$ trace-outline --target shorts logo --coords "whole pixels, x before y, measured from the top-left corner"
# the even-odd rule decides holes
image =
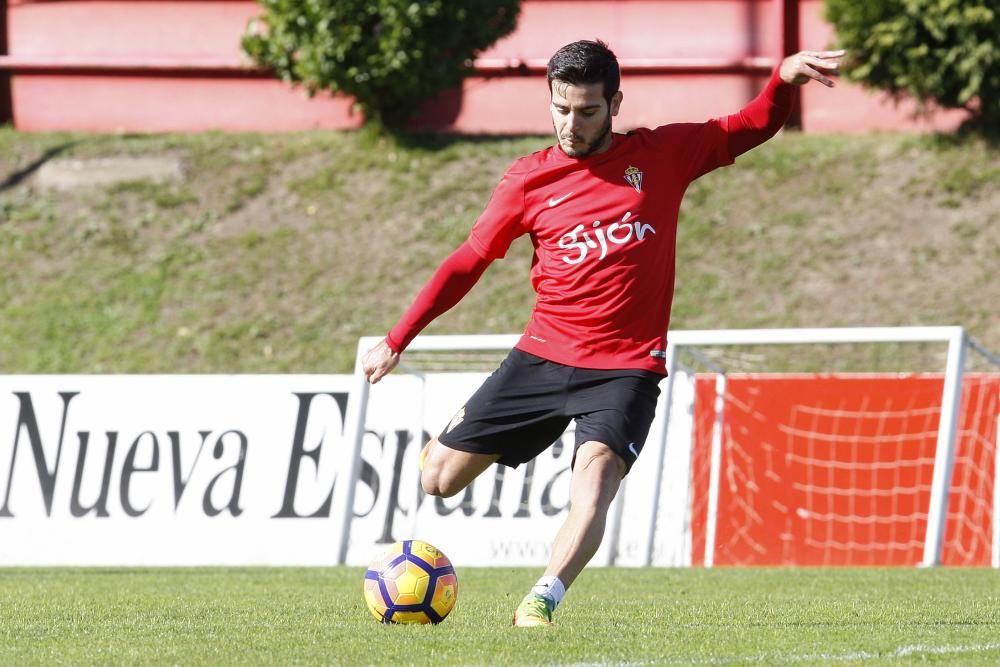
[[[666,350],[661,350],[655,349],[649,351],[649,356],[657,358],[666,358]]]
[[[625,171],[624,176],[625,180],[638,192],[641,193],[642,184],[643,184],[644,173],[635,166],[629,166]]]
[[[632,454],[636,459],[639,455],[639,453],[636,448],[634,442],[630,442],[628,445],[628,449]]]
[[[454,417],[453,417],[446,430],[446,433],[449,433],[456,427],[464,420],[465,412],[465,407],[463,406]]]

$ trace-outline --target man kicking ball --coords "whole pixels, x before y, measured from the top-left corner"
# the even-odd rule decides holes
[[[428,494],[447,497],[457,494],[494,463],[515,467],[534,458],[552,444],[574,419],[576,436],[567,518],[555,537],[547,569],[515,611],[513,625],[523,627],[551,625],[553,612],[602,542],[609,505],[641,452],[651,423],[665,368],[668,323],[674,287],[676,229],[682,196],[690,183],[772,137],[788,119],[798,86],[814,80],[831,87],[843,51],[805,51],[784,59],[760,94],[736,114],[699,123],[681,123],[617,134],[611,128],[623,100],[616,56],[600,41],[577,41],[558,49],[546,68],[556,145],[517,160],[506,172],[466,240],[444,260],[391,332],[363,358],[364,371],[372,384],[394,368],[409,343],[432,320],[458,303],[495,259],[503,258],[515,237],[529,235],[535,248],[530,278],[538,297],[525,330],[515,348],[461,409],[460,415],[422,451],[421,485]]]

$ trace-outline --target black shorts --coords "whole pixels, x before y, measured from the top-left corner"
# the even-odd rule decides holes
[[[627,474],[641,451],[655,413],[661,374],[641,369],[605,370],[575,368],[543,359],[514,348],[496,370],[484,382],[438,437],[438,441],[452,449],[468,452],[499,455],[499,463],[513,468],[534,458],[557,440],[573,419],[576,423],[575,448],[590,440],[606,444],[624,459]]]

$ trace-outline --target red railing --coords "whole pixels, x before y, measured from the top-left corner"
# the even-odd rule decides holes
[[[239,50],[239,36],[259,7],[251,0],[0,0],[0,118],[25,129],[178,131],[214,128],[267,130],[356,127],[359,119],[350,115],[349,101],[306,100],[300,91],[279,87],[267,72],[251,65]],[[548,120],[534,108],[510,109],[510,99],[535,100],[545,93],[537,82],[553,49],[571,40],[595,35],[607,39],[620,57],[627,100],[619,124],[624,127],[703,118],[733,111],[750,98],[779,59],[804,45],[815,48],[827,47],[832,30],[822,21],[822,0],[523,0],[518,29],[475,61],[476,75],[459,91],[451,91],[429,106],[421,125],[460,132],[548,132]],[[794,116],[810,131],[885,129],[913,125],[905,108],[867,96],[854,86],[843,85],[839,94],[803,94],[804,110]],[[205,94],[215,115],[204,118]],[[159,100],[170,100],[157,110],[151,109]],[[209,89],[199,80],[219,83]],[[73,116],[58,111],[73,108]]]

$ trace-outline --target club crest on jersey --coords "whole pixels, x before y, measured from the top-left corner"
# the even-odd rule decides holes
[[[630,166],[625,170],[624,177],[625,179],[636,191],[641,193],[641,190],[643,182],[644,173],[635,166]]]

